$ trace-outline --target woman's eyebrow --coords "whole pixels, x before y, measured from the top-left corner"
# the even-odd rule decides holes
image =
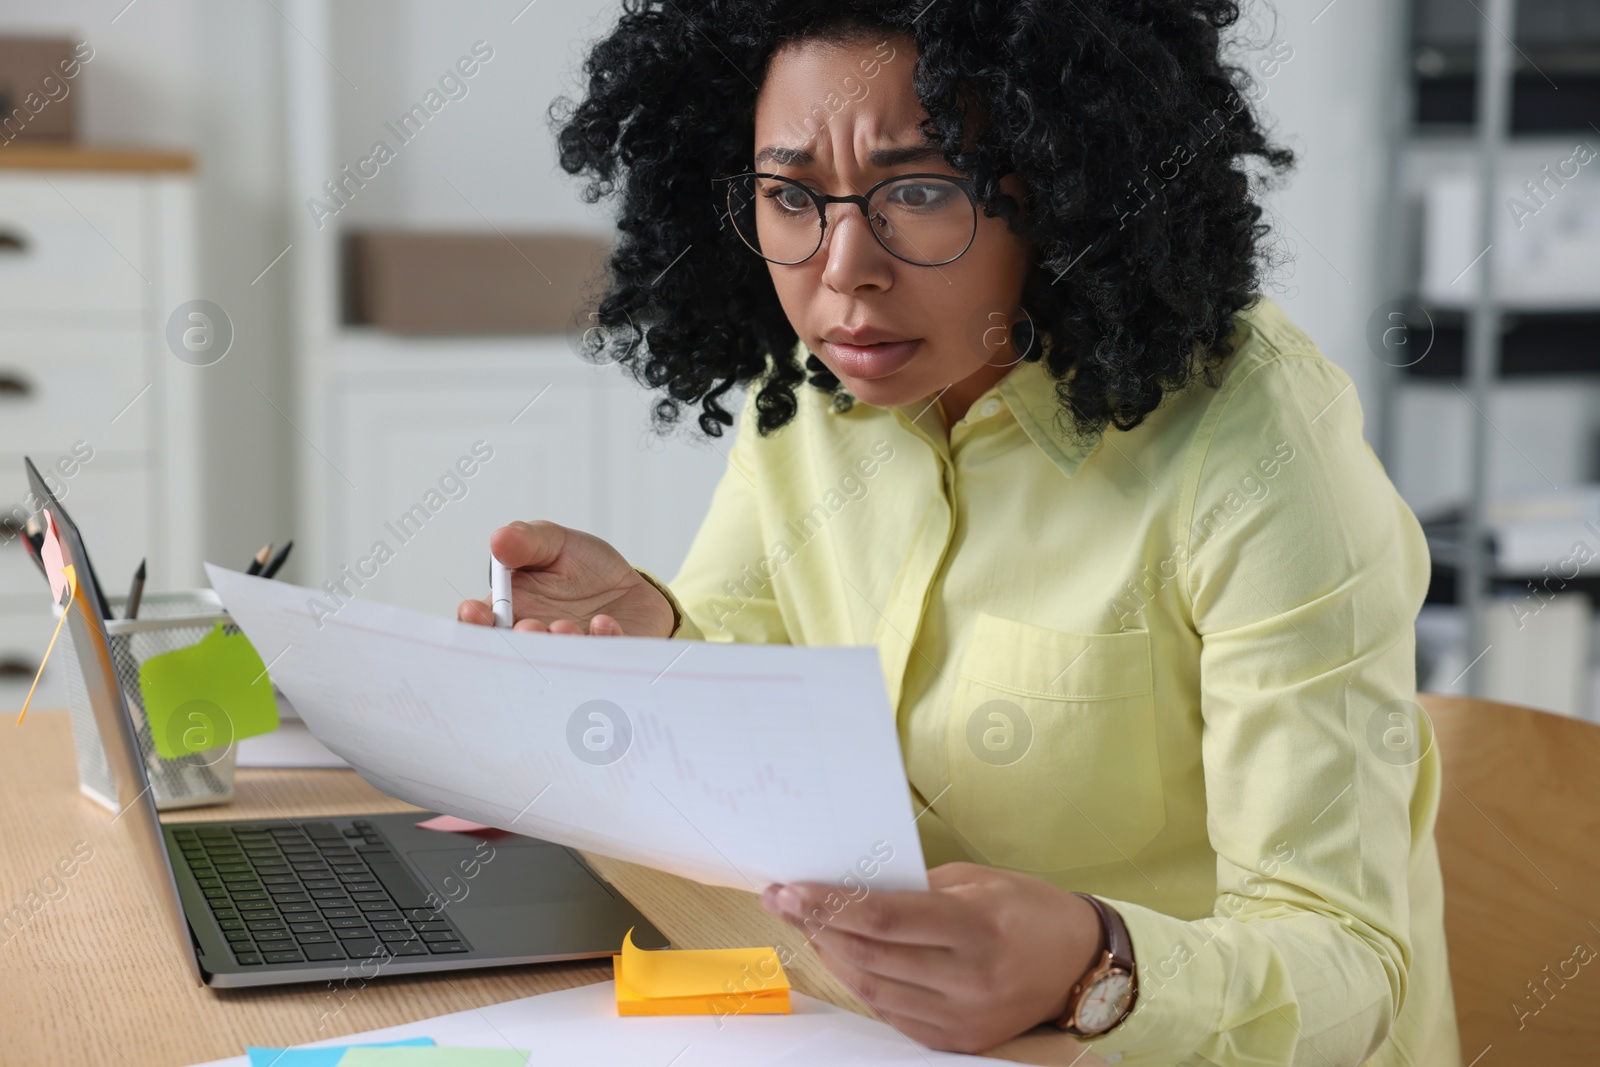
[[[884,168],[915,162],[943,160],[943,153],[936,145],[919,145],[873,149],[867,156],[869,166]],[[756,153],[754,162],[758,165],[769,161],[779,165],[806,166],[815,162],[815,156],[805,149],[779,146],[766,146]]]
[[[754,162],[758,165],[769,161],[779,165],[798,166],[808,165],[816,160],[814,155],[807,150],[777,146],[767,146],[756,153]]]
[[[868,159],[869,165],[876,167],[891,167],[907,163],[927,161],[943,161],[943,153],[937,146],[926,144],[876,149],[869,152]]]

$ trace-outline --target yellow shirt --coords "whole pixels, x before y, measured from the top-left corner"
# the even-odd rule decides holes
[[[1106,899],[1124,915],[1135,947],[1140,995],[1134,1015],[1093,1047],[1128,1064],[1460,1064],[1442,924],[1442,890],[1432,831],[1440,787],[1438,754],[1414,712],[1414,624],[1430,566],[1421,530],[1362,437],[1362,415],[1350,379],[1265,297],[1244,312],[1218,389],[1198,384],[1171,398],[1136,429],[1081,442],[1063,430],[1053,384],[1040,363],[1018,363],[949,430],[931,404],[835,410],[823,393],[803,385],[796,420],[765,440],[754,432],[750,400],[705,522],[670,590],[684,619],[674,637],[718,641],[877,646],[897,725],[929,866],[959,858],[1023,872]]]

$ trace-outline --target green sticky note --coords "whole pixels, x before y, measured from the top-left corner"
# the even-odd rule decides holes
[[[339,1061],[339,1067],[526,1067],[530,1055],[528,1051],[496,1047],[351,1047]]]
[[[146,716],[158,756],[175,759],[277,729],[279,720],[272,684],[261,659],[243,633],[226,634],[220,622],[210,633],[193,645],[149,658],[140,666],[139,681]]]

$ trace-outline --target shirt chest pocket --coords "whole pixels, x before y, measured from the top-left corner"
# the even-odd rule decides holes
[[[988,864],[1026,871],[1056,871],[1132,859],[1165,825],[1165,806],[1158,752],[1149,635],[1144,631],[1089,635],[1066,633],[980,613],[954,683],[946,736],[950,786],[946,820]]]

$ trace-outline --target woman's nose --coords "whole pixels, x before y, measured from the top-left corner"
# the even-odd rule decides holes
[[[830,204],[823,246],[817,254],[825,257],[823,280],[829,287],[841,292],[853,291],[869,285],[886,289],[892,281],[892,258],[873,233],[870,222],[856,205],[845,203]]]

